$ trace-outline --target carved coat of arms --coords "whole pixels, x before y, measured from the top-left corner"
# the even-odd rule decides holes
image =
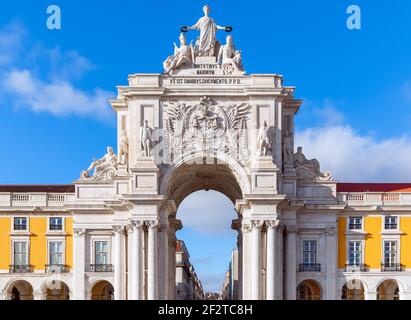
[[[249,155],[247,136],[246,123],[249,113],[250,106],[248,103],[230,104],[223,106],[217,103],[208,97],[203,97],[198,104],[193,105],[191,104],[168,102],[163,102],[163,109],[166,115],[166,124],[170,149],[170,154],[174,160],[185,154],[201,151],[205,152],[210,151],[215,151],[222,152],[234,157],[241,163],[247,162]]]

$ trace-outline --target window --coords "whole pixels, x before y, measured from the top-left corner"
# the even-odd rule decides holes
[[[316,263],[316,241],[308,240],[310,241],[303,241],[303,261],[304,265],[312,265]]]
[[[14,220],[14,230],[27,230],[27,218],[25,217],[15,217]]]
[[[49,219],[49,229],[52,230],[63,230],[63,218],[61,217],[52,217],[50,218]]]
[[[349,265],[352,266],[360,266],[362,263],[362,242],[360,241],[350,241],[349,244]]]
[[[106,241],[96,241],[95,244],[95,265],[106,265],[109,263],[108,258],[108,242]]]
[[[384,265],[388,267],[393,266],[397,263],[397,241],[384,241]]]
[[[24,266],[28,265],[28,245],[26,241],[17,241],[13,242],[13,251],[14,257],[13,262],[15,266]]]
[[[361,230],[362,228],[362,217],[349,217],[349,230]]]
[[[398,226],[398,220],[396,216],[386,216],[384,219],[384,226],[385,230],[396,230]]]
[[[63,242],[61,241],[50,241],[49,244],[49,265],[62,265],[63,263]]]

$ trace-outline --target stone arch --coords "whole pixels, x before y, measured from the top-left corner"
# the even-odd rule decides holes
[[[344,284],[341,291],[341,299],[344,300],[365,300],[366,284],[362,281],[358,279],[348,279]]]
[[[403,286],[398,280],[390,278],[385,278],[380,281],[377,285],[376,289],[377,293],[377,300],[398,300],[400,299],[400,295],[403,291]]]
[[[72,293],[69,286],[64,282],[60,280],[56,279],[47,279],[41,286],[41,291],[43,294],[43,299],[46,300],[69,300],[72,295]]]
[[[13,279],[7,283],[5,287],[6,299],[9,300],[33,300],[33,287],[28,281],[19,279]]]
[[[114,300],[114,287],[110,281],[103,279],[98,279],[89,284],[89,288],[90,300]]]
[[[296,292],[297,296],[296,295],[297,300],[321,300],[323,291],[322,288],[321,284],[317,281],[313,279],[305,279],[298,284]]]
[[[193,192],[204,189],[206,190],[211,189],[218,191],[224,194],[235,204],[236,200],[242,198],[244,194],[251,194],[251,189],[250,182],[246,170],[236,161],[225,154],[221,153],[205,154],[207,153],[197,153],[178,160],[164,174],[161,181],[160,189],[160,193],[175,201],[177,207],[187,195]]]

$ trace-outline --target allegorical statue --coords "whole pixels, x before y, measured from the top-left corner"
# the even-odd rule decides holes
[[[151,154],[152,133],[152,129],[149,127],[148,122],[149,121],[145,120],[143,125],[140,130],[140,138],[141,150],[141,154],[144,156],[150,156]]]
[[[203,8],[204,16],[199,19],[196,24],[190,27],[183,27],[182,30],[186,29],[187,30],[195,30],[195,29],[200,31],[200,36],[198,44],[198,52],[199,56],[214,56],[219,52],[216,52],[216,30],[224,30],[228,31],[232,28],[224,27],[217,25],[215,21],[209,16],[210,8],[207,4]]]
[[[284,164],[286,165],[290,165],[292,166],[294,162],[294,158],[293,141],[293,137],[292,133],[287,130],[283,138],[283,142],[284,160]]]
[[[226,44],[220,47],[217,60],[222,66],[226,74],[231,74],[235,70],[244,74],[245,72],[242,64],[242,60],[241,51],[236,50],[235,46],[233,43],[232,36],[228,35],[226,38]]]
[[[297,171],[297,175],[302,175],[298,173],[301,172],[306,176],[308,175],[304,172],[309,172],[313,178],[314,177],[315,177],[321,180],[329,180],[331,179],[331,175],[329,172],[325,171],[326,172],[321,172],[320,168],[320,164],[318,160],[316,159],[310,159],[308,160],[305,156],[302,151],[302,147],[300,145],[297,149],[297,151],[294,155],[294,161],[295,167]]]
[[[189,45],[186,44],[186,38],[184,34],[185,33],[181,33],[179,37],[180,43],[180,48],[174,42],[174,55],[169,56],[163,63],[164,73],[169,74],[174,70],[184,67],[188,68],[192,67],[194,60],[194,49],[191,44]]]
[[[99,178],[103,179],[107,179],[112,177],[116,171],[118,163],[117,157],[113,150],[111,146],[107,147],[107,152],[101,159],[93,160],[88,169],[82,172],[80,178],[84,180],[98,179]],[[92,176],[90,176],[90,172],[94,169],[94,172]]]
[[[263,124],[259,130],[257,140],[258,141],[259,153],[260,156],[267,156],[270,150],[270,142],[267,123],[265,120]]]
[[[126,165],[128,161],[128,152],[129,144],[127,134],[125,129],[124,128],[121,132],[119,156],[119,163],[122,165]]]

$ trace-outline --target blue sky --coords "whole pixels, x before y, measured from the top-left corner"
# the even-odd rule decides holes
[[[126,85],[128,73],[162,72],[162,61],[173,51],[173,41],[177,42],[180,25],[193,25],[202,14],[203,1],[188,1],[184,2],[119,0],[114,1],[70,0],[10,1],[0,3],[0,133],[3,137],[0,183],[68,183],[78,178],[79,172],[87,166],[92,158],[102,155],[107,145],[115,145],[115,119],[106,100],[116,94],[115,85]],[[319,158],[323,169],[329,169],[337,180],[352,181],[411,181],[411,40],[409,36],[411,3],[407,1],[364,0],[282,1],[226,1],[208,1],[212,9],[211,15],[219,24],[232,26],[234,43],[243,53],[243,62],[248,73],[277,73],[285,76],[285,84],[297,86],[296,96],[306,100],[296,118],[296,141],[303,146],[307,156]],[[218,276],[222,279],[236,235],[232,232],[200,231],[192,214],[209,215],[208,224],[213,225],[222,219],[227,222],[234,216],[229,203],[214,193],[203,192],[186,199],[179,211],[187,228],[178,234],[186,241],[196,268],[207,288],[217,290]],[[359,4],[362,14],[362,30],[351,31],[346,28],[346,10],[349,4]],[[53,3],[59,5],[62,11],[62,29],[53,31],[46,28],[46,8]],[[212,215],[208,209],[191,206],[196,203],[214,202]],[[193,30],[189,35],[191,40],[196,34]],[[223,39],[224,33],[220,31],[219,38]]]

